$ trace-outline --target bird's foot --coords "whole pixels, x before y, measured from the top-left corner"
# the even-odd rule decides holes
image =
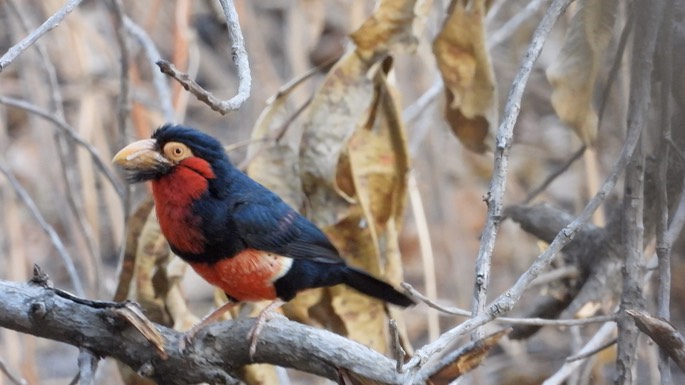
[[[199,331],[206,326],[201,322],[200,322],[184,333],[179,342],[179,349],[183,354],[187,347],[191,345],[195,337]]]
[[[256,352],[258,337],[265,324],[270,320],[281,315],[275,312],[275,308],[276,309],[284,304],[285,302],[279,299],[275,300],[265,308],[261,311],[257,318],[255,323],[248,333],[248,340],[250,341],[249,354],[250,361],[253,361],[254,356]]]
[[[191,345],[196,335],[204,328],[210,324],[220,319],[223,314],[230,310],[234,307],[237,306],[237,302],[227,302],[220,307],[204,317],[201,321],[185,332],[179,343],[179,351],[184,352],[187,347]]]

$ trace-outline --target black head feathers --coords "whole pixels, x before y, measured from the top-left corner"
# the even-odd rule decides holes
[[[155,130],[151,139],[155,139],[159,148],[163,148],[166,143],[171,142],[180,142],[186,145],[190,148],[194,155],[204,159],[211,163],[214,161],[229,161],[222,145],[217,139],[196,129],[180,125],[166,124]]]

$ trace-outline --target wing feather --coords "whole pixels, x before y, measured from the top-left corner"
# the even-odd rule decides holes
[[[275,199],[269,202],[254,202],[250,200],[246,200],[235,206],[232,215],[238,230],[238,234],[248,247],[271,252],[291,258],[311,260],[319,262],[335,264],[344,263],[338,252],[321,230],[312,223],[274,195]]]

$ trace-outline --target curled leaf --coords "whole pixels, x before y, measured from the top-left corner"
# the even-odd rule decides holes
[[[505,329],[487,336],[480,340],[471,343],[466,346],[446,355],[441,359],[439,364],[434,373],[430,375],[428,383],[432,385],[447,385],[464,374],[474,369],[481,364],[489,352],[498,342],[503,337],[509,333],[512,329]]]
[[[595,85],[598,72],[602,65],[603,55],[613,35],[613,29],[619,2],[615,0],[581,0],[578,5],[578,10],[573,18],[560,54],[553,64],[547,69],[546,74],[548,79],[554,88],[551,100],[554,108],[560,119],[571,127],[586,145],[592,144],[596,138],[598,121],[597,113],[592,105]]]
[[[445,116],[453,132],[468,149],[480,153],[485,152],[488,148],[487,138],[491,128],[497,122],[496,89],[493,70],[486,43],[484,21],[486,3],[482,0],[473,0],[469,6],[463,0],[453,0],[448,11],[449,15],[433,43],[433,51],[446,88],[446,97]]]
[[[417,0],[382,0],[373,15],[364,22],[360,28],[350,36],[356,45],[358,54],[366,60],[376,60],[387,55],[392,51],[411,49],[417,45],[417,39],[413,32],[413,25],[416,15],[414,10]]]

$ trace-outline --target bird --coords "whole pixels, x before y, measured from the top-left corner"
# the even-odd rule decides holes
[[[172,251],[190,265],[204,280],[224,291],[229,301],[205,317],[185,334],[188,343],[206,325],[218,320],[224,313],[240,303],[267,300],[273,301],[260,314],[255,325],[250,331],[250,358],[256,353],[257,337],[268,316],[269,312],[291,300],[303,290],[344,284],[368,296],[405,308],[415,304],[412,299],[389,284],[359,269],[348,265],[326,235],[313,223],[281,199],[278,195],[251,178],[233,165],[217,139],[197,129],[178,124],[165,124],[155,130],[150,138],[137,141],[126,146],[113,157],[113,163],[124,170],[129,183],[151,182],[156,213],[161,230]]]

